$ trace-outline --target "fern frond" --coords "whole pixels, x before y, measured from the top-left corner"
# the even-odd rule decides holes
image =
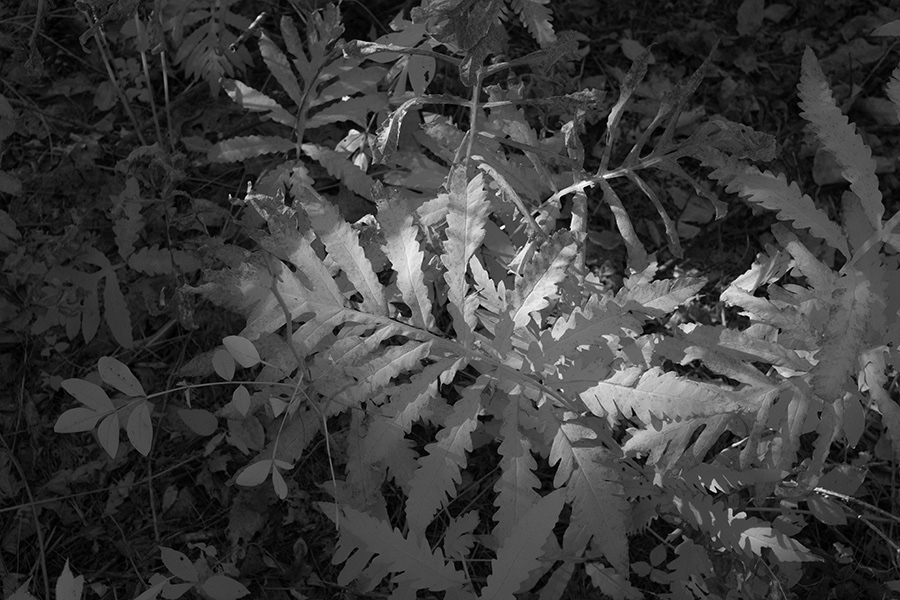
[[[660,473],[668,473],[679,467],[691,467],[702,461],[706,453],[730,427],[737,420],[735,415],[725,412],[724,413],[700,417],[684,417],[677,420],[651,424],[639,429],[629,430],[630,437],[622,446],[623,451],[630,455],[642,455],[647,457],[648,464],[653,464]],[[743,428],[739,425],[735,429],[739,431]]]
[[[282,17],[280,27],[288,50],[295,57],[294,65],[303,79],[307,87],[311,86],[319,70],[325,65],[330,46],[341,36],[344,30],[338,6],[330,3],[324,11],[316,11],[310,17],[307,26],[307,48],[309,58],[304,50],[302,41],[293,20],[287,16]]]
[[[285,138],[276,136],[261,136],[254,135],[233,138],[219,142],[211,147],[207,152],[208,159],[212,162],[236,162],[266,154],[291,152],[295,146],[294,142]]]
[[[228,51],[229,46],[238,39],[234,31],[246,30],[250,24],[250,20],[230,10],[237,0],[225,0],[213,3],[209,2],[200,4],[211,7],[190,11],[182,17],[181,26],[195,27],[188,37],[181,40],[174,61],[183,65],[186,73],[191,77],[204,79],[209,85],[212,97],[217,95],[222,77],[233,77],[236,72],[243,72],[252,62],[251,55],[244,46],[237,48],[235,52]]]
[[[544,330],[541,336],[540,349],[543,356],[542,364],[553,365],[562,357],[571,357],[573,351],[579,348],[599,348],[600,351],[609,353],[608,339],[629,337],[631,331],[640,331],[641,323],[628,310],[614,302],[604,302],[594,297],[582,308],[577,308],[567,315],[559,317],[550,330]],[[611,359],[613,354],[608,354]]]
[[[364,560],[353,561],[354,568],[348,571],[349,561],[339,577],[339,584],[344,585],[357,578],[365,566],[366,571],[396,573],[392,580],[414,592],[423,589],[442,591],[461,587],[466,584],[465,576],[446,560],[441,550],[432,551],[418,534],[412,533],[406,537],[387,523],[347,506],[340,506],[341,516],[339,522],[341,533],[333,559],[334,565],[359,556]],[[328,503],[319,503],[323,513],[330,516],[334,514],[335,505]]]
[[[313,227],[327,249],[329,257],[333,258],[363,298],[362,306],[367,311],[377,315],[388,315],[383,288],[372,268],[371,263],[359,243],[359,236],[342,217],[336,207],[309,187],[301,196],[300,201],[311,222]]]
[[[809,196],[802,193],[795,181],[788,184],[783,174],[775,175],[768,171],[763,172],[752,166],[747,166],[735,160],[727,160],[712,172],[708,177],[721,181],[726,187],[727,192],[736,193],[750,201],[775,212],[778,219],[790,221],[795,228],[806,229],[849,258],[850,254],[845,234],[839,226],[828,217],[826,213],[817,207]]]
[[[549,459],[551,465],[558,463],[554,484],[555,489],[565,486],[568,501],[572,504],[572,514],[570,528],[586,528],[586,535],[593,538],[617,573],[627,576],[629,570],[627,533],[630,513],[630,508],[623,495],[619,469],[615,466],[613,453],[597,443],[595,432],[582,425],[573,422],[561,423],[555,433]],[[585,444],[592,440],[594,444]]]
[[[626,309],[647,314],[652,317],[657,318],[669,313],[693,299],[706,283],[706,279],[690,277],[680,277],[676,279],[669,279],[647,282],[632,286],[626,281],[626,285],[616,294],[615,302]]]
[[[435,402],[438,398],[438,378],[445,373],[455,374],[456,359],[446,358],[426,367],[411,377],[410,381],[386,391],[391,400],[374,416],[366,437],[367,451],[375,460],[380,460],[388,456],[391,451],[410,430],[413,422],[419,419],[429,422],[433,422],[438,411]],[[440,411],[439,416],[444,416],[444,411]],[[441,406],[445,405],[441,399]]]
[[[775,483],[783,480],[786,474],[776,469],[750,469],[739,471],[720,465],[702,463],[678,475],[679,484],[693,486],[697,489],[707,489],[713,493],[728,493],[755,485],[759,483]]]
[[[475,511],[470,511],[459,517],[451,519],[451,520],[444,532],[443,539],[443,546],[444,552],[447,557],[459,559],[465,557],[475,542],[473,534],[475,528],[479,523],[479,514]]]
[[[859,198],[866,215],[876,232],[881,232],[884,208],[876,174],[876,165],[869,147],[864,142],[853,126],[837,106],[826,81],[825,76],[813,51],[808,46],[803,55],[800,82],[798,86],[802,116],[811,123],[817,136],[842,167],[842,175],[850,184],[850,188]]]
[[[581,398],[594,414],[605,418],[609,415],[623,414],[628,418],[635,416],[646,425],[659,420],[667,420],[691,417],[710,417],[726,413],[735,414],[749,411],[753,405],[752,400],[748,400],[738,393],[713,384],[690,380],[662,370],[654,366],[634,381],[634,372],[621,371],[593,386],[581,394]]]
[[[490,208],[482,176],[479,172],[469,183],[464,167],[458,166],[451,170],[449,181],[450,190],[447,217],[447,228],[441,260],[445,267],[444,278],[448,286],[447,293],[449,302],[448,309],[452,315],[457,337],[465,344],[469,343],[474,325],[474,306],[467,307],[466,300],[468,289],[466,278],[469,260],[481,244],[485,234],[485,224]]]
[[[885,93],[892,103],[898,119],[900,119],[900,65],[898,65],[891,74],[888,84],[885,87]]]
[[[517,276],[510,303],[511,319],[516,328],[526,326],[533,313],[544,309],[557,294],[557,287],[566,275],[566,270],[576,255],[577,245],[572,234],[564,229],[551,237],[537,252]]]
[[[831,402],[843,395],[843,391],[853,391],[857,387],[850,378],[859,372],[859,358],[870,345],[870,324],[873,320],[875,310],[883,307],[883,303],[873,296],[870,281],[862,274],[854,270],[840,279],[838,289],[830,299],[829,316],[824,329],[824,336],[821,340],[821,351],[815,356],[818,361],[811,373],[813,389],[818,396]]]
[[[542,486],[535,473],[538,465],[531,454],[532,445],[526,433],[526,429],[534,428],[534,424],[530,422],[527,417],[531,404],[523,395],[517,385],[505,394],[498,393],[494,399],[494,403],[501,402],[503,406],[500,434],[501,441],[498,452],[501,457],[500,466],[501,474],[493,488],[497,494],[493,505],[497,508],[494,514],[495,527],[492,532],[495,539],[502,540],[507,538],[515,526],[532,507],[538,503],[540,496],[536,491]]]
[[[362,411],[351,411],[347,442],[346,479],[342,482],[334,481],[334,498],[342,505],[351,507],[381,521],[388,522],[388,516],[385,498],[381,492],[381,486],[385,477],[385,467],[366,453],[363,441],[367,432],[367,423],[368,419]]]
[[[763,547],[770,549],[779,561],[788,562],[817,561],[822,560],[797,541],[778,531],[759,519],[748,517],[743,512],[738,513],[715,502],[709,496],[699,495],[695,496],[677,495],[673,497],[673,503],[679,513],[686,521],[709,535],[728,549],[750,556],[761,556]]]
[[[466,453],[472,450],[471,434],[478,425],[478,416],[482,410],[481,396],[488,381],[483,375],[476,383],[462,391],[461,398],[455,404],[451,413],[446,419],[444,428],[436,435],[437,441],[426,446],[427,455],[419,459],[419,467],[413,477],[407,497],[406,507],[407,523],[411,531],[417,535],[424,535],[425,529],[440,509],[446,505],[448,496],[455,494],[455,485],[461,481],[460,469],[464,467],[467,460]]]
[[[269,70],[297,107],[303,105],[303,91],[285,55],[263,30],[258,41],[260,52]]]
[[[432,347],[430,342],[411,341],[399,346],[390,346],[367,357],[364,363],[357,366],[349,366],[343,371],[356,378],[359,383],[344,390],[342,394],[344,401],[353,404],[366,400],[378,404],[383,389],[393,378],[402,373],[413,370],[419,366],[423,360],[430,356]]]
[[[702,359],[702,355],[696,351],[700,348],[712,348],[735,360],[749,362],[759,362],[779,367],[784,367],[800,372],[810,371],[812,364],[793,349],[785,348],[779,344],[754,336],[746,331],[740,331],[723,327],[691,324],[680,327],[684,335],[684,339],[688,347],[685,352],[684,364],[693,360]]]
[[[549,46],[557,41],[556,35],[552,25],[552,13],[548,5],[550,0],[511,0],[511,6],[518,15],[523,24],[542,48]]]
[[[413,223],[413,216],[408,202],[399,197],[394,197],[379,203],[377,218],[385,239],[383,249],[397,274],[396,284],[400,291],[403,301],[412,313],[411,320],[413,324],[427,330],[434,330],[435,326],[431,298],[424,279],[423,264],[424,254],[417,239],[418,229]]]
[[[297,117],[273,99],[261,92],[240,81],[227,79],[223,82],[223,86],[230,99],[242,108],[250,112],[263,113],[261,117],[264,120],[270,120],[293,129],[297,122]]]
[[[304,154],[320,163],[330,175],[341,181],[352,192],[369,200],[374,200],[371,190],[376,181],[342,154],[321,146],[313,144],[304,144],[300,147]]]
[[[539,559],[543,552],[544,543],[554,528],[565,501],[565,494],[560,490],[556,490],[538,501],[520,520],[515,523],[509,537],[505,538],[497,552],[497,556],[492,562],[492,571],[480,593],[480,600],[498,600],[513,599],[515,593],[521,591],[520,586],[539,565]]]

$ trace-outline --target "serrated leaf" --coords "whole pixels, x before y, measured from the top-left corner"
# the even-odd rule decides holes
[[[302,89],[286,57],[263,30],[260,35],[259,42],[259,49],[265,63],[269,70],[297,107],[304,105]]]
[[[319,145],[309,144],[303,144],[300,149],[308,156],[320,163],[330,175],[341,181],[352,192],[369,200],[374,200],[371,189],[376,181],[352,162],[344,155]]]
[[[223,344],[231,356],[244,368],[250,368],[256,366],[260,361],[260,356],[254,344],[248,339],[238,336],[226,336],[223,340]]]
[[[814,235],[849,257],[850,253],[845,235],[841,228],[828,217],[826,213],[817,207],[809,196],[802,193],[795,181],[788,184],[783,174],[775,175],[768,171],[762,172],[755,167],[746,167],[735,163],[712,172],[709,177],[721,180],[726,184],[726,191],[739,194],[748,200],[774,211],[779,219],[790,221],[795,228],[808,229]]]
[[[106,413],[99,413],[90,408],[81,407],[77,407],[68,410],[59,416],[54,426],[54,431],[58,433],[74,433],[88,431],[92,430],[96,424]]]
[[[616,103],[610,110],[607,120],[607,147],[611,148],[615,135],[618,131],[618,123],[622,116],[624,107],[645,76],[647,71],[647,66],[651,56],[651,50],[649,47],[634,61],[620,87],[620,93]]]
[[[101,421],[97,431],[99,442],[111,458],[115,459],[119,445],[119,434],[120,424],[117,412],[113,412]]]
[[[335,206],[312,189],[307,188],[301,196],[300,201],[316,232],[325,246],[329,256],[337,263],[362,297],[365,311],[378,315],[388,315],[383,287],[373,269],[370,261],[360,244],[358,234],[343,218]]]
[[[554,528],[565,501],[565,492],[557,490],[543,498],[515,524],[508,538],[503,541],[492,564],[492,573],[487,579],[479,597],[482,600],[514,600],[516,594],[531,572],[539,566],[544,544]]]
[[[255,89],[239,81],[227,79],[224,82],[224,89],[231,99],[249,112],[257,112],[266,113],[262,118],[263,120],[270,119],[287,127],[294,128],[296,124],[296,117],[270,97]]]
[[[550,0],[513,0],[511,4],[525,27],[542,48],[549,46],[556,42],[556,35],[553,28],[551,9],[547,6]]]
[[[450,302],[448,309],[452,316],[456,335],[464,344],[468,343],[474,323],[474,312],[466,307],[466,298],[468,291],[466,276],[469,261],[481,244],[485,235],[485,225],[490,209],[482,173],[478,173],[471,181],[467,181],[466,171],[462,166],[452,168],[449,178],[450,195],[448,205],[446,239],[443,244],[444,251],[440,258],[445,267],[444,278],[448,286],[447,295]]]
[[[885,94],[891,102],[897,115],[897,118],[900,119],[900,64],[893,71],[888,82],[885,87]]]
[[[466,513],[460,517],[452,518],[444,532],[443,541],[443,547],[445,555],[452,558],[461,558],[467,555],[469,550],[475,544],[475,539],[472,533],[479,523],[479,516],[477,512],[473,510]]]
[[[371,559],[378,572],[384,574],[391,572],[399,574],[392,579],[395,583],[407,585],[415,590],[424,589],[435,591],[452,590],[461,586],[467,581],[464,574],[454,568],[452,564],[446,561],[440,549],[432,551],[422,537],[411,533],[405,537],[387,523],[349,507],[341,506],[340,526],[342,533],[335,555],[336,562],[344,562],[339,557],[345,556],[362,542],[365,549],[358,552]],[[330,505],[326,503],[319,503],[325,514],[331,514]]]
[[[219,142],[211,147],[207,153],[207,158],[212,162],[237,162],[266,154],[279,153],[286,153],[294,150],[296,145],[293,141],[277,136],[261,136],[253,135],[233,138]]]
[[[555,234],[545,243],[526,265],[516,280],[510,308],[512,320],[517,328],[525,326],[531,318],[531,313],[542,310],[549,305],[549,301],[556,296],[558,286],[566,276],[566,271],[577,253],[577,246],[571,233],[567,231],[562,231]]]
[[[561,423],[555,433],[549,459],[551,466],[559,462],[553,487],[565,487],[567,499],[572,505],[572,521],[569,528],[585,528],[584,535],[591,537],[618,574],[627,578],[628,572],[628,543],[626,533],[629,526],[630,510],[620,482],[620,471],[613,466],[615,460],[612,452],[599,443],[594,432],[578,423]]]
[[[460,471],[466,464],[467,458],[466,453],[472,450],[471,434],[478,425],[478,416],[481,411],[481,394],[485,386],[485,381],[480,379],[481,383],[477,382],[463,391],[461,399],[454,405],[451,415],[447,417],[443,428],[436,436],[437,441],[426,446],[427,455],[419,459],[419,466],[410,482],[406,505],[407,524],[412,532],[418,535],[422,535],[438,510],[446,505],[448,496],[453,494],[456,484],[461,481]]]
[[[376,142],[373,148],[373,163],[380,164],[386,163],[397,150],[402,124],[407,113],[410,109],[422,103],[422,98],[414,97],[404,102],[389,114],[379,127],[376,136]]]
[[[870,345],[869,339],[870,325],[875,317],[872,310],[877,307],[878,299],[872,295],[872,282],[862,274],[854,270],[840,278],[838,289],[832,292],[829,310],[830,316],[820,341],[821,349],[816,356],[818,363],[811,369],[813,390],[818,396],[831,402],[842,396],[842,390],[850,391],[848,387],[857,388],[849,378],[856,375],[860,369],[859,358]]]
[[[401,346],[392,346],[379,353],[375,353],[368,358],[364,366],[350,367],[344,371],[356,378],[359,383],[346,389],[342,394],[347,400],[353,402],[371,399],[395,377],[419,366],[421,362],[431,355],[432,342],[421,343],[413,340]]]
[[[498,451],[501,458],[500,464],[501,474],[494,487],[496,494],[494,504],[497,509],[494,514],[495,526],[491,534],[498,540],[507,539],[519,521],[542,499],[536,491],[541,488],[541,481],[536,477],[537,464],[531,453],[532,444],[525,432],[526,426],[526,413],[529,404],[518,389],[512,389],[504,399],[505,405],[503,411],[500,433],[501,442]]]
[[[114,411],[115,407],[105,391],[100,387],[90,382],[80,379],[66,379],[61,383],[61,387],[67,391],[80,402],[97,412],[103,414],[110,411]]]
[[[590,301],[582,308],[577,308],[568,315],[559,318],[549,330],[545,329],[541,334],[540,350],[544,364],[555,364],[559,358],[567,356],[580,347],[595,347],[612,358],[606,340],[608,336],[626,337],[629,332],[640,328],[640,322],[625,309],[614,303],[601,303]]]
[[[161,546],[160,549],[161,558],[166,568],[174,575],[186,581],[193,582],[198,581],[198,573],[196,568],[185,554],[173,549]]]
[[[741,539],[745,547],[758,556],[762,555],[761,548],[768,548],[780,562],[818,562],[823,560],[799,542],[769,526],[759,526],[757,527],[749,527],[741,533]]]
[[[690,277],[680,277],[676,279],[666,279],[644,283],[634,287],[624,287],[616,295],[616,302],[624,307],[634,310],[628,303],[635,302],[640,306],[639,310],[657,318],[670,313],[696,296],[706,283],[706,279]]]
[[[147,396],[141,384],[127,366],[113,357],[103,356],[98,361],[98,369],[101,379],[110,386],[130,397]]]
[[[131,443],[139,453],[145,456],[149,455],[151,448],[153,436],[152,422],[150,414],[152,404],[147,401],[142,401],[130,412],[126,425],[126,432]]]
[[[749,556],[762,556],[762,548],[769,548],[779,561],[792,562],[814,562],[823,560],[808,550],[804,545],[784,534],[777,531],[763,521],[725,507],[708,496],[690,496],[678,493],[673,499],[674,506],[686,521],[702,530],[729,549],[743,553]]]
[[[876,165],[870,149],[837,106],[826,81],[825,76],[813,51],[807,47],[802,60],[801,80],[798,86],[802,116],[811,123],[816,134],[828,151],[832,153],[842,167],[842,175],[850,184],[851,190],[857,195],[870,222],[876,232],[881,231],[884,207],[876,173]]]
[[[383,249],[397,275],[397,286],[400,290],[403,301],[410,309],[412,313],[411,320],[413,324],[424,329],[433,330],[435,326],[430,295],[426,285],[423,264],[424,254],[417,239],[418,228],[413,224],[413,215],[407,202],[399,197],[393,197],[385,201],[379,202],[377,218],[385,239]]]
[[[230,28],[242,31],[247,29],[250,25],[249,19],[231,11],[230,6],[234,3],[230,1],[220,3],[214,10],[199,5],[182,17],[185,22],[196,24],[196,28],[186,38],[178,39],[178,51],[175,56],[175,61],[182,64],[187,74],[195,78],[201,77],[209,84],[212,97],[217,96],[222,76],[233,76],[236,71],[242,71],[253,61],[246,47],[236,47],[233,52],[227,48],[238,39]]]

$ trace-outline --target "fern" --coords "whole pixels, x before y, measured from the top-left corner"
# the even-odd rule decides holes
[[[871,151],[837,107],[825,80],[824,74],[812,50],[808,48],[804,52],[800,84],[798,88],[801,100],[802,116],[809,121],[813,129],[828,151],[833,154],[843,169],[842,174],[850,184],[850,188],[861,201],[865,214],[876,231],[881,231],[884,208],[875,171],[875,163],[872,158]]]
[[[837,113],[809,57],[800,86],[805,111],[828,150],[837,153],[851,186],[844,211],[865,216],[862,224],[836,224],[793,184],[747,162],[772,157],[772,140],[736,124],[715,120],[684,139],[674,137],[675,123],[691,92],[701,84],[703,66],[660,102],[659,112],[619,166],[610,165],[618,121],[647,67],[645,56],[635,62],[607,119],[609,131],[599,172],[584,174],[575,118],[545,144],[515,106],[522,100],[514,90],[493,89],[488,109],[471,100],[420,95],[401,104],[383,123],[372,153],[394,170],[375,186],[347,160],[299,138],[310,121],[238,84],[239,101],[297,134],[267,142],[269,148],[297,147],[363,196],[367,186],[378,207],[375,218],[350,226],[328,199],[315,192],[294,162],[277,176],[292,195],[255,193],[244,200],[267,220],[256,251],[191,290],[237,311],[248,320],[241,335],[261,346],[279,335],[280,382],[304,387],[310,407],[280,416],[271,442],[254,460],[294,462],[328,417],[354,409],[345,478],[328,486],[334,502],[321,504],[341,533],[333,562],[343,565],[339,583],[367,592],[383,584],[399,596],[428,588],[455,598],[509,598],[547,576],[542,598],[558,598],[579,563],[598,589],[615,598],[635,598],[628,535],[645,529],[661,515],[706,537],[709,547],[744,559],[766,557],[786,563],[819,560],[804,545],[769,522],[728,507],[730,495],[751,488],[760,499],[783,494],[775,484],[794,483],[800,497],[814,489],[832,441],[856,430],[843,408],[865,388],[886,414],[889,428],[900,427],[884,391],[883,325],[897,321],[884,310],[893,291],[883,256],[865,252],[888,238],[865,152],[859,153],[851,126]],[[827,242],[849,259],[841,272],[815,257],[784,224],[772,228],[777,242],[721,294],[723,303],[740,307],[751,324],[743,329],[685,324],[668,333],[644,333],[649,321],[666,317],[695,298],[706,282],[696,278],[656,279],[658,267],[635,232],[625,206],[607,180],[625,176],[656,206],[664,223],[672,223],[641,170],[659,167],[692,186],[702,187],[677,164],[683,157],[696,157],[724,187]],[[585,214],[577,199],[591,186],[600,187],[629,249],[629,278],[617,293],[592,294],[582,269]],[[306,56],[289,24],[281,26],[293,63],[264,41],[267,65],[289,97],[302,109],[310,94],[325,93],[318,75],[338,63],[322,40],[335,40],[334,13],[325,13]],[[464,82],[476,80],[492,23],[470,23],[475,17],[499,16],[503,3],[457,3],[413,13],[434,39],[456,46]],[[497,432],[493,524],[489,526],[455,504],[477,433]],[[683,533],[667,565],[665,553],[653,566],[673,594],[709,595],[704,581],[715,574],[709,553]],[[403,127],[409,111],[433,102],[468,105],[473,115],[468,131],[440,116],[425,114],[423,130],[406,136]],[[491,573],[484,581],[464,575],[447,558],[465,563],[476,553],[475,533],[491,560]],[[730,382],[698,381],[663,367],[666,361],[685,365],[698,361]],[[380,43],[349,49],[354,74],[368,73],[363,58],[397,48]],[[385,477],[397,484],[405,510],[391,513],[380,489]],[[436,433],[418,452],[407,436],[415,422],[430,423]],[[539,32],[543,2],[511,3]],[[426,149],[435,159],[418,159],[428,172],[400,173],[400,162]],[[562,196],[574,195],[571,227],[557,231]],[[566,503],[571,508],[562,539],[550,534]],[[800,438],[809,432],[814,448],[801,462]],[[538,478],[541,463],[555,469],[552,484]],[[450,15],[465,18],[472,28],[439,20]],[[678,251],[677,231],[669,227],[669,248]],[[566,99],[587,112],[589,98]],[[725,203],[704,190],[718,210]],[[800,518],[785,506],[786,519]]]
[[[205,80],[209,84],[211,96],[217,96],[220,88],[222,77],[233,77],[252,64],[251,54],[244,46],[238,47],[233,51],[229,49],[236,40],[239,34],[250,26],[250,20],[230,10],[237,0],[204,0],[191,3],[181,8],[171,20],[164,24],[164,28],[173,30],[178,48],[175,58],[176,62],[181,63],[188,75]],[[182,39],[182,32],[186,29],[192,32]]]
[[[250,112],[260,113],[263,120],[271,120],[281,126],[282,135],[265,137],[251,136],[220,141],[209,149],[208,157],[211,161],[234,162],[266,154],[296,152],[298,160],[301,153],[319,163],[332,175],[344,183],[350,191],[370,199],[372,180],[346,156],[317,144],[301,143],[305,131],[334,123],[350,121],[363,128],[368,125],[369,119],[387,106],[386,96],[375,88],[384,77],[386,71],[378,66],[359,67],[361,61],[341,57],[334,47],[343,43],[339,38],[343,31],[337,7],[330,5],[324,12],[316,12],[311,16],[305,47],[293,21],[288,16],[281,19],[280,30],[292,60],[283,53],[265,32],[261,33],[259,43],[265,64],[294,106],[290,111],[275,99],[238,81],[225,80],[224,87],[231,99]]]

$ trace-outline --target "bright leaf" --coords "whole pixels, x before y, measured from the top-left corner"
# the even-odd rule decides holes
[[[249,410],[251,402],[251,398],[248,390],[245,386],[241,385],[233,391],[232,402],[233,406],[244,416],[246,416]]]
[[[99,441],[102,447],[106,450],[110,457],[114,459],[116,456],[119,444],[119,422],[118,413],[114,412],[101,421],[98,430]]]
[[[201,436],[208,436],[215,432],[218,426],[217,418],[213,414],[206,410],[200,409],[179,409],[178,413],[183,422],[195,433]]]
[[[249,590],[239,582],[229,577],[222,575],[214,575],[204,581],[200,588],[214,600],[233,600],[240,598],[249,594]]]
[[[285,481],[278,468],[274,468],[272,472],[273,486],[276,493],[279,498],[283,500],[287,497],[287,486]]]
[[[229,352],[221,349],[214,353],[212,361],[213,368],[218,375],[227,381],[232,380],[235,372],[235,361]]]
[[[145,396],[146,394],[139,381],[125,364],[112,357],[104,356],[99,359],[98,364],[98,369],[101,379],[109,385],[130,397]]]
[[[153,432],[150,411],[153,405],[146,401],[142,401],[130,414],[127,421],[126,430],[129,440],[138,452],[144,456],[148,456],[151,448]]]
[[[92,430],[96,425],[97,421],[105,415],[98,413],[89,408],[81,407],[77,407],[66,411],[58,418],[53,430],[58,433],[74,433],[88,431]]]
[[[245,338],[238,336],[228,336],[223,339],[223,344],[225,348],[238,364],[245,368],[249,368],[257,365],[260,361],[260,356],[253,343]]]
[[[259,485],[266,480],[270,471],[272,470],[272,460],[261,460],[245,468],[237,477],[235,481],[238,485],[249,487],[254,487]]]
[[[198,581],[198,574],[196,568],[185,554],[173,549],[166,547],[160,547],[161,557],[164,564],[169,571],[174,575],[186,581],[194,582]]]
[[[158,596],[163,587],[165,586],[168,581],[168,578],[163,578],[155,583],[149,588],[139,595],[133,600],[155,600]]]
[[[114,406],[105,391],[100,387],[90,382],[80,379],[66,379],[60,385],[80,402],[93,409],[98,412],[103,413],[115,410]]]
[[[80,600],[83,592],[84,580],[83,576],[74,577],[69,567],[69,561],[67,559],[63,569],[56,583],[56,600]]]

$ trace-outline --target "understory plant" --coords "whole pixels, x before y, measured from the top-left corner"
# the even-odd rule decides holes
[[[803,117],[850,182],[837,222],[784,176],[753,165],[774,158],[774,140],[743,125],[715,117],[684,134],[678,119],[711,59],[660,99],[657,114],[625,152],[619,132],[629,100],[647,72],[647,52],[635,61],[610,105],[598,89],[535,97],[513,78],[494,77],[524,67],[542,73],[564,68],[579,51],[574,37],[553,31],[549,10],[541,0],[425,3],[376,42],[342,42],[338,9],[330,7],[309,20],[305,42],[287,17],[280,27],[288,55],[263,31],[258,40],[263,60],[282,90],[269,95],[238,81],[224,81],[223,90],[283,133],[222,140],[208,152],[213,161],[240,161],[268,154],[286,155],[241,199],[255,244],[252,250],[222,241],[216,247],[224,267],[206,272],[204,281],[182,289],[243,315],[247,325],[191,365],[192,374],[218,373],[233,389],[231,400],[214,414],[187,408],[182,417],[193,429],[216,436],[217,422],[252,423],[265,434],[254,454],[231,478],[238,486],[270,485],[284,499],[291,470],[320,434],[333,451],[333,474],[318,505],[338,531],[333,563],[342,567],[336,583],[408,599],[427,589],[448,599],[507,598],[532,589],[543,599],[561,598],[576,571],[583,570],[597,589],[615,599],[643,597],[643,588],[667,598],[753,597],[798,583],[803,562],[822,559],[797,539],[811,518],[832,525],[846,519],[841,499],[852,496],[862,479],[862,468],[825,469],[833,443],[857,444],[869,411],[877,412],[900,453],[900,414],[885,388],[898,331],[898,213],[887,220],[870,150],[837,106],[814,53],[806,50],[798,89]],[[729,202],[747,201],[777,214],[774,241],[720,296],[723,303],[740,308],[743,319],[727,325],[688,322],[661,328],[700,294],[706,280],[689,276],[661,277],[656,255],[648,252],[611,180],[629,180],[658,211],[673,256],[682,253],[676,228],[648,175],[655,169],[693,189],[724,215]],[[61,416],[59,431],[97,430],[105,449],[116,455],[121,414],[132,445],[145,454],[151,451],[153,404],[127,367],[107,357],[99,363],[102,380],[129,398],[113,402],[94,384],[70,379],[62,385],[85,405]],[[627,275],[620,289],[608,289],[584,260],[590,201],[609,208],[627,250]],[[487,61],[505,51],[505,20],[517,15],[541,48],[519,59]],[[588,173],[580,137],[587,121],[607,124],[598,168]],[[353,194],[371,201],[374,213],[349,224],[336,205]],[[630,537],[651,530],[659,539],[646,558],[634,561]],[[476,467],[491,510],[474,510],[464,480],[472,481]],[[438,76],[456,76],[467,96],[426,91]],[[314,189],[313,166],[340,183],[331,198]],[[558,126],[537,130],[528,114],[540,108]],[[886,91],[900,113],[900,69]],[[702,365],[716,377],[700,381],[679,365]],[[249,375],[235,382],[238,365]]]

